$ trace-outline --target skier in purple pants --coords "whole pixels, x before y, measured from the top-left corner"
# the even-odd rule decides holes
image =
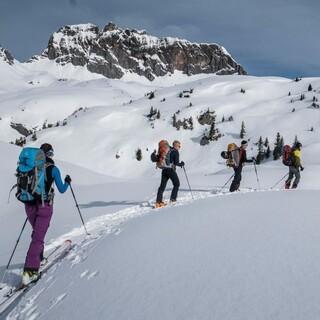
[[[39,276],[39,268],[43,257],[44,243],[44,239],[49,226],[53,211],[53,205],[54,191],[52,185],[54,181],[60,193],[64,193],[68,188],[71,182],[71,179],[69,175],[66,176],[63,184],[59,169],[54,165],[54,161],[52,160],[53,154],[53,149],[51,145],[46,143],[40,147],[44,152],[46,156],[46,179],[45,183],[46,197],[45,203],[39,202],[32,204],[25,204],[25,210],[29,221],[33,230],[31,238],[32,238],[26,257],[22,279],[22,283],[25,285],[37,280]]]

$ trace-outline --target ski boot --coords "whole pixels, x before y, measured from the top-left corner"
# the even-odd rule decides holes
[[[35,282],[39,279],[40,275],[38,271],[26,270],[25,270],[22,275],[22,285],[24,286],[28,286],[30,283]]]
[[[154,208],[161,208],[167,205],[166,204],[166,203],[162,201],[160,202],[156,202]]]

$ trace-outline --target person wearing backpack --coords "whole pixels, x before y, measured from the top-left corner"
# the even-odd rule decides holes
[[[290,189],[291,183],[293,179],[294,178],[295,178],[292,185],[292,189],[296,189],[300,181],[301,175],[299,170],[303,171],[305,169],[304,168],[301,163],[301,151],[302,145],[300,142],[296,142],[291,151],[291,159],[290,157],[291,162],[289,168],[289,174],[288,178],[285,183],[285,189]]]
[[[44,239],[48,229],[53,211],[53,205],[54,191],[52,185],[54,181],[60,193],[65,193],[71,182],[70,176],[66,175],[63,183],[59,169],[56,167],[52,158],[54,154],[52,146],[47,143],[43,143],[40,148],[45,153],[45,192],[44,199],[40,200],[35,200],[30,203],[25,203],[25,209],[28,220],[33,229],[31,237],[32,239],[26,256],[22,278],[23,285],[27,285],[31,282],[36,281],[39,277],[39,273],[38,271],[43,258],[44,244]]]
[[[180,186],[180,182],[176,170],[176,166],[182,167],[186,164],[182,161],[180,163],[179,156],[179,151],[181,147],[181,143],[176,139],[173,143],[173,147],[170,147],[167,142],[160,146],[159,143],[159,160],[156,166],[162,170],[161,181],[160,185],[158,189],[156,203],[154,208],[160,208],[166,205],[163,201],[163,193],[166,187],[167,183],[170,178],[173,184],[173,188],[171,193],[170,200],[171,203],[175,203],[177,199],[178,191]],[[163,153],[160,152],[161,149],[163,149]]]
[[[251,160],[247,159],[246,149],[248,145],[248,141],[242,140],[240,148],[237,148],[231,151],[233,161],[233,165],[232,166],[234,170],[234,177],[229,190],[231,192],[237,191],[239,189],[242,177],[242,170],[245,162],[246,163],[251,163],[255,160],[254,156]]]

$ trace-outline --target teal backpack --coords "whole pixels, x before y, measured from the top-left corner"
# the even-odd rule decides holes
[[[16,198],[20,201],[24,203],[35,203],[39,201],[43,202],[46,197],[45,187],[46,173],[46,158],[45,153],[40,149],[38,148],[24,147],[19,156],[18,165],[16,172],[17,182],[13,188],[17,187]]]

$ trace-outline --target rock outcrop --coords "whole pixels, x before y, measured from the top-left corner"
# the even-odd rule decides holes
[[[92,24],[73,25],[62,27],[50,37],[47,49],[41,55],[62,64],[70,63],[76,66],[86,67],[90,72],[101,74],[106,77],[119,79],[127,73],[134,73],[143,76],[152,81],[157,77],[180,71],[188,75],[203,73],[228,74],[246,74],[246,72],[231,56],[223,47],[217,44],[194,43],[176,38],[159,38],[149,35],[144,31],[121,29],[112,23],[108,23],[103,30]]]

